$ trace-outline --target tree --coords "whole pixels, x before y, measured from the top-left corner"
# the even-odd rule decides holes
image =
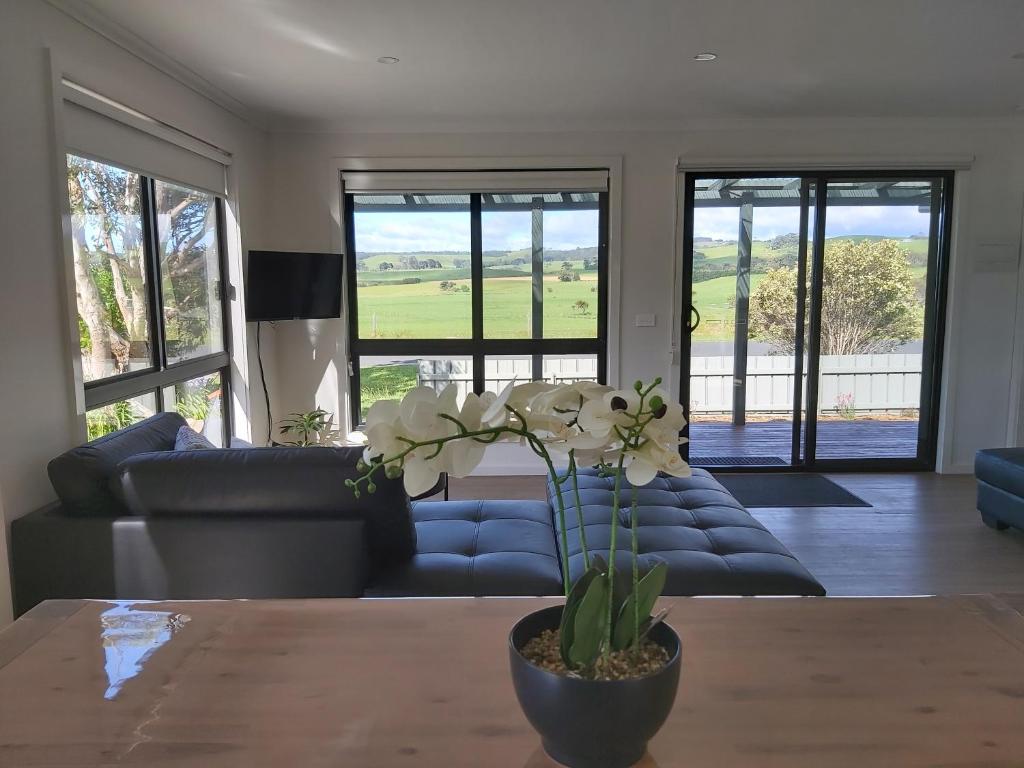
[[[71,214],[73,257],[83,363],[88,377],[97,378],[126,372],[132,359],[149,360],[151,337],[146,281],[147,276],[139,175],[69,154],[67,182]],[[215,208],[212,195],[157,181],[155,205],[158,215],[158,250],[163,304],[161,308],[167,341],[174,344],[174,354],[184,354],[209,342],[219,276],[215,271]]]
[[[574,270],[572,262],[567,261],[563,262],[557,279],[561,282],[571,282],[579,279],[578,273]]]
[[[920,333],[920,306],[906,252],[893,240],[863,241],[837,240],[825,244],[821,322],[821,354],[832,355],[887,353]],[[750,297],[750,337],[770,344],[781,352],[792,352],[795,346],[796,267],[772,269],[764,276]]]
[[[394,269],[394,265],[390,262],[384,261],[379,263],[378,268],[379,271],[385,271]]]
[[[577,300],[573,305],[573,309],[580,313],[585,315],[589,309],[589,303],[584,300]]]
[[[799,247],[799,236],[794,233],[787,233],[775,237],[769,240],[767,244],[768,248],[774,250],[779,250],[785,248],[795,248]]]

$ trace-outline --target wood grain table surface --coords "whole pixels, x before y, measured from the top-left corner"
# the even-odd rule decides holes
[[[550,765],[516,703],[508,672],[507,633],[516,619],[552,600],[466,599],[227,601],[144,603],[46,602],[0,633],[0,766],[40,768],[129,765],[202,767],[269,766],[303,767],[504,766],[539,768]],[[662,599],[683,642],[683,670],[675,708],[641,765],[676,766],[858,766],[1024,766],[1024,597],[1016,594],[918,598]]]

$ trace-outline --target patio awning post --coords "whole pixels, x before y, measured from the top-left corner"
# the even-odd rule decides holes
[[[752,242],[752,226],[753,206],[749,201],[740,206],[737,252],[734,342],[734,382],[732,416],[734,425],[740,426],[746,424],[746,390],[750,281]]]
[[[536,195],[533,199],[531,222],[532,243],[531,258],[532,293],[531,311],[532,339],[543,339],[544,263],[544,198]],[[532,358],[532,380],[539,380],[543,378],[543,365],[542,356],[534,354]]]

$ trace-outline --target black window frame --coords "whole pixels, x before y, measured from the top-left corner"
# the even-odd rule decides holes
[[[175,411],[175,403],[165,403],[164,389],[207,375],[219,374],[221,383],[222,438],[226,447],[233,433],[231,417],[231,318],[230,309],[231,291],[227,259],[225,203],[223,196],[181,182],[155,178],[120,166],[107,160],[93,157],[86,153],[68,150],[67,154],[87,159],[137,175],[140,180],[140,211],[143,227],[143,246],[145,251],[146,285],[150,333],[150,367],[84,382],[85,413],[131,398],[153,394],[156,401],[156,412]],[[158,181],[212,195],[214,200],[218,266],[217,293],[221,308],[222,351],[168,364],[164,326],[163,290],[160,266],[160,248],[155,186]]]
[[[462,339],[362,339],[359,335],[355,231],[356,193],[343,194],[345,251],[345,276],[348,305],[348,358],[352,427],[361,425],[360,357],[367,356],[413,355],[467,357],[473,360],[473,391],[480,395],[485,389],[485,359],[494,355],[532,357],[532,380],[542,379],[543,356],[548,355],[595,355],[597,360],[597,381],[607,383],[608,355],[608,264],[609,192],[598,191],[598,287],[597,334],[591,338],[572,338],[488,339],[484,337],[482,218],[482,198],[490,192],[468,192],[470,203],[470,270],[472,314],[471,337]],[[544,302],[531,298],[534,316]],[[578,204],[566,203],[557,208],[582,207]],[[565,193],[577,191],[566,188]]]
[[[794,387],[792,454],[790,465],[745,465],[715,466],[714,470],[738,473],[779,473],[817,471],[856,472],[887,471],[934,471],[937,463],[942,374],[945,351],[945,339],[956,173],[949,169],[844,169],[703,170],[685,172],[682,205],[682,296],[679,395],[688,419],[682,436],[689,437],[690,413],[689,403],[693,272],[695,182],[708,179],[775,178],[801,178],[801,252],[799,263],[800,270],[810,270],[812,284],[805,296],[809,331],[805,350],[802,333],[798,333],[794,360],[802,367],[805,353],[808,359],[807,396],[801,399],[800,387]],[[821,320],[822,267],[825,237],[817,235],[810,240],[808,216],[813,218],[814,233],[825,233],[829,182],[878,181],[927,181],[931,183],[931,214],[922,356],[921,395],[917,452],[914,457],[820,458],[816,455],[817,416],[806,417],[818,404],[818,332]],[[798,290],[797,320],[801,331],[805,310]],[[690,446],[688,442],[680,446],[680,454],[688,460]],[[797,367],[797,379],[804,372]]]

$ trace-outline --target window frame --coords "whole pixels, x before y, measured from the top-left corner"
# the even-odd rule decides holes
[[[499,355],[532,357],[533,379],[541,379],[544,355],[597,355],[597,380],[604,384],[608,379],[609,311],[609,190],[595,192],[598,197],[598,306],[596,335],[592,338],[488,339],[484,337],[484,303],[482,225],[482,196],[491,192],[470,192],[470,242],[471,336],[463,339],[362,339],[359,335],[358,291],[355,231],[356,195],[369,193],[342,193],[348,330],[348,364],[351,424],[355,427],[361,424],[360,358],[371,356],[410,355],[468,357],[473,361],[473,391],[479,395],[485,388],[485,361],[487,357]]]
[[[65,154],[83,158],[138,175],[140,180],[140,214],[142,219],[146,277],[146,292],[150,330],[150,367],[84,382],[84,413],[127,399],[151,393],[155,393],[157,413],[175,411],[174,403],[165,403],[164,388],[215,373],[220,374],[221,386],[223,439],[226,446],[233,432],[231,418],[231,332],[230,293],[224,198],[208,190],[198,189],[183,182],[159,179],[76,150],[66,149]],[[163,290],[160,266],[160,249],[155,187],[157,180],[211,195],[214,201],[217,254],[217,290],[221,313],[222,351],[168,364],[164,323]],[[82,355],[76,340],[73,346],[77,355]],[[77,302],[72,316],[78,317]]]
[[[763,168],[724,164],[679,171],[677,209],[682,221],[679,251],[682,273],[677,287],[681,301],[677,329],[680,336],[680,371],[677,389],[688,418],[682,436],[690,436],[689,373],[692,340],[689,328],[693,271],[688,254],[694,251],[694,222],[695,184],[700,180],[723,178],[799,178],[826,192],[808,203],[801,197],[800,206],[807,205],[807,215],[814,232],[826,231],[829,183],[857,181],[929,181],[932,185],[929,253],[927,264],[919,415],[918,449],[915,456],[854,458],[816,457],[817,416],[807,417],[807,413],[818,408],[819,365],[818,334],[821,321],[821,276],[825,237],[809,238],[807,221],[800,227],[807,247],[804,266],[816,280],[804,297],[807,303],[808,341],[805,350],[801,342],[795,358],[799,366],[806,357],[807,369],[796,369],[807,380],[807,393],[798,409],[794,405],[792,461],[787,465],[739,466],[715,467],[730,473],[771,473],[837,471],[934,471],[937,465],[940,436],[943,368],[948,346],[945,336],[955,219],[954,214],[958,161],[943,162],[943,168],[886,166],[868,162],[856,167],[791,167],[784,164]],[[680,455],[689,459],[690,442],[680,445]],[[793,402],[801,395],[798,387]]]

